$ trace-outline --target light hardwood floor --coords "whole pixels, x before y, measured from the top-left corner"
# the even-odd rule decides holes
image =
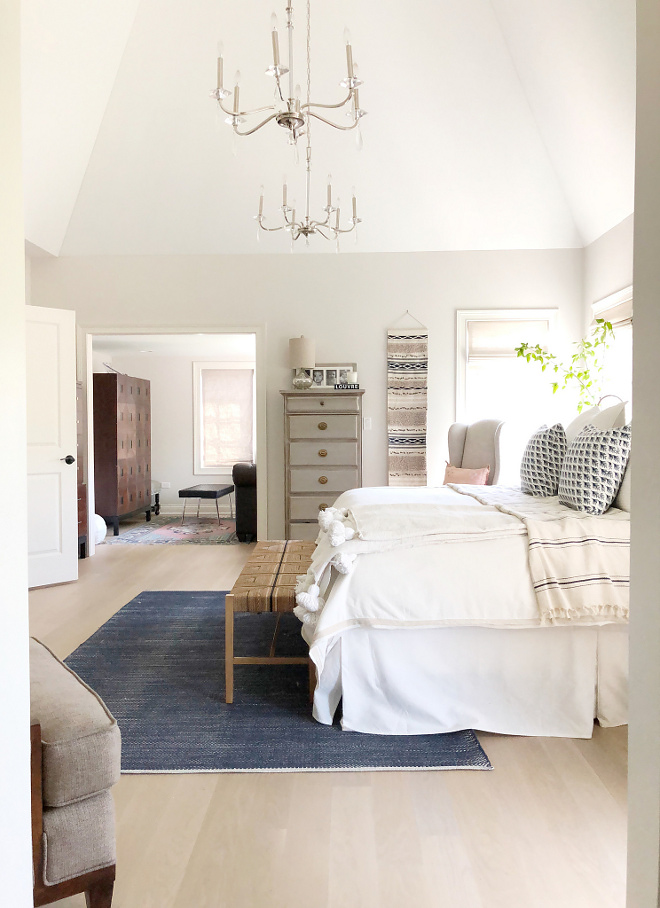
[[[591,741],[479,735],[495,768],[493,772],[403,772],[144,775],[124,775],[114,790],[117,809],[118,871],[113,908],[451,908],[621,908],[625,902],[626,797],[626,729],[596,729]],[[132,598],[146,589],[230,589],[251,546],[100,546],[93,558],[80,562],[79,582],[31,592],[31,631],[63,658]],[[57,903],[62,908],[84,908],[83,896]]]

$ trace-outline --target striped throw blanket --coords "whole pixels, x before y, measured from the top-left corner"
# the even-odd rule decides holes
[[[533,498],[517,490],[494,487],[451,486],[454,490],[523,520],[528,533],[529,565],[542,623],[548,625],[608,622],[624,623],[629,617],[630,523],[628,513],[613,509],[599,517],[579,514],[559,503],[557,498]]]

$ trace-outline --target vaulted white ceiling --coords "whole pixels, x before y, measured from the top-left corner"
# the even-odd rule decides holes
[[[364,83],[360,103],[370,112],[363,122],[364,149],[357,150],[352,133],[338,133],[317,123],[314,128],[313,207],[325,205],[325,176],[331,170],[337,194],[348,203],[352,184],[357,187],[361,224],[358,244],[346,237],[341,249],[359,252],[571,247],[588,244],[633,211],[635,49],[633,0],[352,0],[312,1],[312,97],[339,100],[338,80],[344,76],[343,28],[348,25]],[[273,124],[251,138],[234,140],[207,93],[214,84],[218,38],[224,40],[226,81],[240,67],[242,105],[270,104],[273,84],[263,73],[270,60],[269,17],[273,9],[285,19],[281,0],[99,0],[23,0],[26,240],[52,254],[195,254],[287,252],[290,246],[284,233],[256,238],[255,215],[260,183],[266,187],[265,214],[275,216],[283,173],[288,175],[290,197],[302,204],[304,171],[287,146],[283,131]],[[296,0],[297,80],[304,84],[304,1]],[[318,238],[312,251],[333,251],[335,246]]]

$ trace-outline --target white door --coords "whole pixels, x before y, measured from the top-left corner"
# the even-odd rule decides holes
[[[76,580],[78,576],[77,479],[75,315],[72,311],[27,306],[26,310],[27,364],[28,512],[29,586],[33,587]]]

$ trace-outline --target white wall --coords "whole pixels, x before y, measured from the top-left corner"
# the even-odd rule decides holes
[[[592,317],[591,304],[633,284],[633,239],[634,219],[631,215],[584,249],[584,282],[585,330]]]
[[[172,488],[160,490],[160,500],[164,513],[180,513],[182,501],[178,496],[178,490],[195,484],[231,482],[231,475],[227,473],[197,475],[193,473],[193,362],[207,359],[207,357],[175,356],[161,356],[148,354],[114,355],[112,359],[113,367],[127,374],[150,380],[151,384],[152,464],[152,480],[170,482]],[[246,357],[235,354],[217,358],[223,361],[246,361]],[[203,501],[201,512],[215,513],[215,503]],[[226,498],[219,501],[221,513],[229,513],[229,504]],[[252,361],[256,358],[253,352]]]
[[[27,908],[32,905],[28,648],[26,483],[27,478],[25,416],[25,280],[20,115],[20,5],[18,0],[0,0],[0,177],[0,396],[0,416],[3,429],[0,447],[0,473],[3,483],[2,501],[5,514],[12,516],[0,522],[0,710],[2,718],[2,739],[0,744],[0,848],[2,903],[9,908]]]
[[[660,235],[660,108],[657,101],[660,91],[660,5],[657,0],[639,0],[638,8],[638,98],[634,258],[635,316],[634,339],[635,456],[632,489],[632,531],[629,768],[629,823],[628,908],[657,908],[659,902],[660,820],[660,557],[660,476],[657,465],[660,446],[660,409],[657,402],[660,383],[660,257],[657,246]]]
[[[455,310],[469,308],[559,307],[561,331],[569,341],[577,339],[582,328],[582,250],[541,251],[470,252],[333,255],[222,256],[114,257],[35,259],[32,264],[33,304],[76,309],[79,324],[89,327],[197,327],[208,330],[247,325],[267,326],[269,536],[276,537],[283,531],[283,421],[280,391],[291,380],[287,365],[288,337],[303,334],[316,339],[318,362],[357,361],[361,387],[365,388],[364,413],[373,419],[373,428],[364,438],[364,482],[368,485],[386,484],[386,328],[408,309],[430,329],[429,414],[429,483],[442,482],[447,434],[455,409]]]

